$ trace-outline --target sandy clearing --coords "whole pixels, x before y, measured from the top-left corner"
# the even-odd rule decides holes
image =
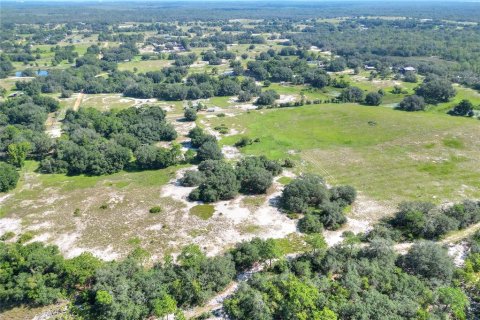
[[[239,159],[241,156],[241,154],[237,147],[230,146],[223,146],[221,150],[224,155],[226,159],[230,160],[235,159]]]
[[[61,234],[56,236],[56,240],[54,242],[59,248],[65,258],[70,259],[80,255],[85,252],[90,252],[96,257],[106,261],[110,261],[118,259],[120,256],[120,254],[114,251],[112,246],[109,245],[105,248],[86,248],[75,245],[80,238],[81,234],[80,232],[72,232],[74,233]]]
[[[61,123],[58,118],[58,116],[54,113],[50,113],[48,116],[45,126],[46,127],[45,132],[48,135],[52,138],[59,138],[61,135],[62,130],[61,129]]]
[[[52,223],[48,221],[45,221],[43,222],[31,225],[25,228],[26,230],[31,231],[35,231],[43,229],[47,229],[48,228],[53,227],[53,225]]]
[[[286,103],[295,102],[296,100],[296,96],[294,95],[280,95],[280,98],[276,100],[276,103]]]
[[[0,236],[1,236],[8,232],[13,232],[17,234],[21,232],[22,227],[21,226],[21,219],[13,218],[1,218],[0,221]]]
[[[177,171],[175,178],[171,179],[168,184],[162,187],[161,192],[161,197],[169,197],[175,200],[184,204],[186,209],[190,210],[194,206],[199,204],[201,202],[196,202],[188,201],[188,196],[195,187],[184,187],[180,185],[179,179],[182,178],[186,171],[191,170],[195,170],[198,166],[192,166],[187,168],[183,169]]]
[[[369,198],[359,192],[356,200],[352,205],[351,211],[347,216],[347,223],[339,229],[334,231],[324,231],[324,236],[326,241],[329,246],[333,246],[339,243],[343,240],[342,232],[349,231],[355,233],[353,234],[364,233],[370,231],[375,223],[380,217],[394,213],[394,208],[390,208],[384,204]]]
[[[52,234],[47,232],[48,233],[44,233],[34,236],[30,242],[42,242],[46,243],[47,242],[52,238]]]
[[[468,246],[467,242],[463,241],[462,242],[455,244],[450,244],[448,247],[448,253],[453,260],[454,264],[458,267],[462,267],[468,254]]]
[[[171,121],[172,126],[173,125],[179,136],[183,136],[184,137],[189,134],[187,133],[196,126],[194,122],[181,121],[181,119],[178,119],[174,121]]]
[[[199,68],[207,66],[209,64],[208,61],[196,61],[196,62],[190,65],[190,67],[195,68]]]
[[[258,106],[255,105],[250,103],[245,103],[247,104],[243,104],[233,105],[232,108],[234,108],[239,109],[247,111],[250,110],[254,110],[258,109]]]
[[[228,247],[232,246],[240,241],[249,240],[256,236],[263,238],[282,238],[292,233],[296,233],[296,221],[290,219],[276,207],[276,201],[281,192],[282,185],[275,181],[269,192],[260,206],[252,208],[244,205],[243,200],[248,196],[240,195],[231,200],[217,202],[213,204],[215,210],[212,218],[205,221],[197,218],[192,218],[189,212],[191,208],[202,202],[188,202],[188,195],[195,187],[183,187],[179,185],[178,179],[181,178],[186,170],[196,168],[192,166],[191,168],[179,170],[176,177],[163,187],[161,193],[161,197],[169,197],[183,204],[181,210],[186,223],[197,224],[200,229],[206,228],[206,232],[202,232],[186,238],[189,243],[195,243],[202,247],[208,256],[212,256],[221,253]],[[243,232],[241,228],[247,226],[256,226],[255,232]],[[164,228],[160,224],[150,227],[156,229]],[[177,242],[183,242],[179,234]],[[209,228],[213,228],[212,232],[208,232]]]
[[[332,231],[327,230],[323,233],[326,242],[329,246],[333,246],[343,241],[343,232],[350,231],[356,234],[360,233],[364,233],[372,229],[370,221],[363,221],[351,218],[347,218],[347,223],[338,230]]]
[[[0,204],[6,200],[13,195],[11,194],[5,194],[1,196],[0,197]]]
[[[237,196],[235,199],[227,201],[221,201],[214,204],[215,211],[217,215],[221,215],[224,218],[231,220],[234,224],[238,224],[247,219],[251,213],[248,209],[241,206],[241,203],[244,197],[245,196]]]
[[[396,252],[403,255],[407,253],[409,251],[413,244],[412,242],[405,242],[403,243],[399,243],[394,245],[393,247]]]

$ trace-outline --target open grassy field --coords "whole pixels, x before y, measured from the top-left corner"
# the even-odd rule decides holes
[[[121,71],[127,70],[133,72],[136,67],[138,73],[145,73],[151,71],[159,71],[164,68],[170,66],[172,62],[171,60],[141,60],[139,55],[131,61],[126,62],[122,62],[118,64],[118,69]]]
[[[246,154],[262,154],[275,159],[291,157],[297,160],[301,170],[314,172],[326,177],[329,182],[335,184],[351,184],[367,195],[379,200],[387,200],[396,203],[402,200],[424,200],[441,201],[480,196],[480,168],[477,163],[480,156],[480,142],[477,138],[480,134],[480,121],[473,119],[459,118],[427,112],[409,113],[393,110],[389,108],[360,106],[352,104],[325,104],[294,108],[253,111],[233,117],[205,119],[207,125],[215,126],[221,123],[244,134],[226,137],[220,141],[224,145],[233,145],[242,135],[261,140],[241,150]]]

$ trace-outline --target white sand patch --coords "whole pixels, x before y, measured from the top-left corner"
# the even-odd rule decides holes
[[[125,196],[124,194],[120,194],[114,193],[110,195],[110,198],[107,203],[110,204],[115,204],[122,203],[124,200]]]
[[[46,221],[41,223],[35,224],[34,224],[26,228],[26,230],[33,231],[44,229],[47,229],[53,226],[54,225],[50,222]]]
[[[223,146],[221,150],[226,159],[230,159],[228,160],[235,159],[239,159],[241,156],[241,154],[237,147],[230,146]]]
[[[1,196],[0,197],[0,204],[2,203],[10,197],[13,195],[11,194],[5,194]]]
[[[65,196],[60,196],[57,194],[53,194],[53,195],[49,197],[45,197],[40,200],[40,203],[43,205],[52,205],[56,202],[65,198]]]
[[[248,104],[242,104],[231,106],[234,108],[244,110],[246,111],[251,110],[255,110],[259,108],[257,106],[250,103]]]
[[[295,178],[297,177],[297,175],[291,171],[287,170],[283,170],[282,174],[276,178],[276,181],[280,178],[282,177]]]
[[[21,221],[20,219],[12,218],[4,218],[0,219],[0,236],[1,236],[8,232],[13,232],[17,234],[20,233],[21,229]]]
[[[277,208],[269,205],[262,205],[259,209],[255,210],[253,223],[264,227],[265,231],[260,234],[260,237],[265,238],[282,238],[292,233],[295,233],[297,229],[295,220],[290,219],[284,214],[280,212]]]
[[[74,247],[74,244],[79,237],[81,235],[78,233],[69,233],[65,234],[57,235],[57,239],[53,243],[58,246],[60,251],[68,258],[70,258],[72,253],[76,252],[77,250],[78,249]]]
[[[153,103],[157,101],[157,99],[138,99],[136,98],[134,99],[135,107],[139,108],[137,107],[139,107],[145,104]]]
[[[359,193],[356,200],[352,205],[351,216],[356,219],[368,221],[372,222],[384,216],[393,214],[396,208],[374,200],[367,197],[361,193]]]
[[[177,171],[176,177],[169,181],[167,185],[164,186],[161,190],[161,197],[169,197],[184,204],[186,208],[185,212],[187,212],[194,206],[199,204],[199,202],[194,202],[188,201],[188,195],[197,187],[184,187],[179,184],[179,179],[183,177],[184,173],[188,170],[192,170],[196,169],[196,165],[191,167],[187,168]]]
[[[203,233],[192,237],[187,235],[188,241],[198,244],[205,252],[208,256],[212,256],[221,253],[228,247],[232,246],[240,241],[249,240],[257,236],[263,238],[282,238],[292,233],[296,232],[296,221],[290,219],[284,214],[280,212],[276,206],[278,197],[283,187],[284,186],[275,181],[269,194],[262,205],[256,208],[247,207],[243,203],[246,195],[239,195],[232,200],[222,201],[212,204],[215,210],[212,218],[208,220],[210,224],[215,226],[215,231],[213,235],[209,232]],[[182,175],[185,170],[180,170],[178,176],[162,189],[162,196],[168,196],[185,204],[185,206],[182,210],[187,218],[188,217],[190,208],[202,202],[189,202],[187,198],[189,193],[195,188],[187,188],[179,186],[177,182],[178,178]],[[246,232],[242,232],[240,226],[259,226],[261,230],[252,233]],[[206,227],[205,222],[198,221],[200,228]],[[178,246],[178,240],[172,244]],[[160,225],[153,228],[160,228]]]
[[[394,245],[394,250],[398,253],[403,255],[407,253],[409,251],[413,244],[412,242],[406,242],[402,243],[399,243]]]
[[[52,236],[49,232],[37,235],[30,241],[28,242],[47,242]]]
[[[190,130],[194,128],[196,126],[195,123],[196,122],[191,122],[181,121],[175,120],[177,121],[171,121],[171,123],[174,127],[178,134],[182,136],[186,136]]]
[[[214,204],[215,211],[217,215],[220,215],[225,218],[231,220],[234,224],[238,224],[248,218],[250,214],[250,210],[241,206],[241,202],[244,196],[238,196],[234,199],[229,201],[221,201]]]
[[[468,254],[468,247],[467,243],[463,241],[459,243],[450,245],[448,247],[448,252],[449,256],[453,258],[453,260],[454,264],[458,267],[462,267],[464,265],[465,259]]]
[[[330,246],[337,244],[343,240],[342,232],[350,231],[355,234],[369,232],[373,227],[373,225],[378,218],[393,213],[394,209],[386,206],[361,194],[359,194],[356,200],[352,205],[352,210],[348,215],[346,224],[338,230],[332,231],[324,231],[324,236],[327,243]]]
[[[226,134],[225,135],[225,136],[229,136],[236,135],[240,133],[238,130],[234,129],[230,129],[228,133]]]
[[[228,101],[228,102],[232,104],[232,103],[236,103],[240,101],[238,101],[238,96],[233,96],[229,98]]]
[[[296,96],[294,95],[280,95],[280,98],[275,101],[278,103],[284,103],[295,102],[296,100]]]
[[[147,230],[157,231],[161,231],[163,229],[164,225],[160,223],[158,224],[156,224],[148,227]]]
[[[208,65],[208,61],[198,61],[194,62],[194,63],[189,66],[193,68],[198,68],[207,66]]]
[[[164,104],[160,105],[162,109],[166,112],[172,112],[174,110],[175,106],[173,105],[162,105]]]
[[[108,246],[107,248],[83,248],[79,247],[73,248],[69,251],[63,255],[68,259],[70,259],[78,256],[85,252],[89,252],[94,256],[105,261],[112,261],[117,259],[120,257],[120,253],[114,252],[112,247]]]
[[[121,255],[118,253],[113,251],[112,245],[105,248],[85,248],[75,245],[75,242],[79,239],[80,234],[76,232],[72,233],[60,235],[54,242],[59,248],[65,258],[70,259],[80,255],[85,252],[89,252],[98,258],[107,261],[111,261],[117,259]]]
[[[344,231],[350,231],[356,234],[360,233],[364,233],[372,229],[371,225],[369,221],[353,219],[351,218],[347,218],[347,223],[338,230],[332,231],[325,230],[323,234],[326,242],[329,246],[334,246],[344,240],[342,235]]]
[[[51,128],[47,130],[46,129],[46,133],[52,138],[59,138],[61,135],[62,131],[60,127],[61,126],[55,126]]]

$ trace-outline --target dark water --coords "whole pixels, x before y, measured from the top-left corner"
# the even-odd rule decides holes
[[[35,73],[37,76],[46,76],[48,75],[48,71],[46,70],[39,70],[35,71]],[[15,74],[16,77],[21,77],[23,76],[23,72],[21,71],[17,71]]]

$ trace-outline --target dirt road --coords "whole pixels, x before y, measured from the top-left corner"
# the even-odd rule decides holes
[[[83,92],[80,92],[78,95],[74,105],[73,108],[74,111],[78,111],[79,108],[81,104],[83,97]]]

